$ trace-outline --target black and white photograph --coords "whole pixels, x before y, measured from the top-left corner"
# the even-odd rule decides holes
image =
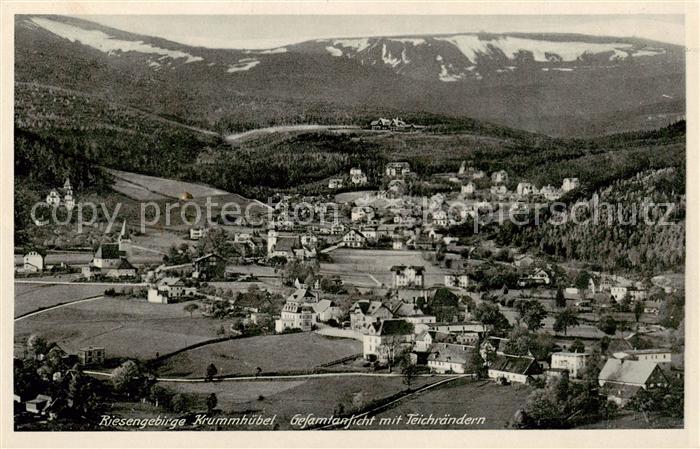
[[[12,142],[13,179],[14,269],[2,315],[11,332],[13,433],[232,431],[339,431],[346,438],[375,431],[494,431],[532,436],[531,430],[685,429],[697,398],[686,395],[686,171],[687,27],[698,26],[681,13],[531,14],[481,14],[475,6],[468,14],[362,13],[361,6],[352,13],[198,14],[146,13],[127,8],[118,13],[12,14],[13,65]]]

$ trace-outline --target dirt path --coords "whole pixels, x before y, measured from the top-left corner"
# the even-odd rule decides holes
[[[91,296],[93,297],[84,298],[67,302],[44,308],[23,314],[18,317],[14,318],[15,322],[49,311],[64,307],[86,302],[94,301],[100,299],[104,299],[104,295]]]
[[[325,125],[284,125],[282,126],[278,126],[255,129],[239,133],[232,134],[225,137],[225,140],[230,143],[238,142],[258,135],[271,134],[281,132],[306,131],[344,129],[359,129],[358,126]]]

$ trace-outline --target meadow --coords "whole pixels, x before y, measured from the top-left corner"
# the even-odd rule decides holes
[[[14,312],[13,316],[17,317],[41,309],[57,305],[102,294],[106,287],[102,285],[79,284],[71,285],[28,284],[14,283]]]
[[[356,340],[326,337],[308,332],[292,334],[260,336],[230,340],[201,347],[179,353],[164,361],[158,370],[160,377],[204,377],[209,364],[212,363],[217,367],[219,375],[234,374],[254,375],[259,366],[263,372],[277,372],[295,370],[306,370],[331,361],[362,352],[362,344]]]

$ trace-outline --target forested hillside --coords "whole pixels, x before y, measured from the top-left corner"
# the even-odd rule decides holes
[[[598,190],[586,203],[588,207],[580,209],[577,223],[572,220],[565,224],[551,216],[552,220],[523,227],[510,224],[499,227],[494,235],[501,244],[512,244],[564,259],[580,260],[606,270],[634,270],[648,275],[684,266],[685,253],[685,215],[686,203],[684,166],[663,169],[642,171],[629,178],[616,181],[604,188]]]

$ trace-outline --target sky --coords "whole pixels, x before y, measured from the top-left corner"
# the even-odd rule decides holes
[[[126,31],[158,37],[189,45],[216,48],[265,49],[320,38],[444,34],[466,32],[548,32],[575,33],[621,37],[640,37],[668,43],[683,45],[685,40],[684,19],[683,15],[598,15],[540,15],[536,16],[510,15],[426,16],[404,15],[386,16],[372,15],[360,16],[318,15],[249,15],[245,16],[221,15],[172,16],[154,15],[124,15],[74,16]]]

